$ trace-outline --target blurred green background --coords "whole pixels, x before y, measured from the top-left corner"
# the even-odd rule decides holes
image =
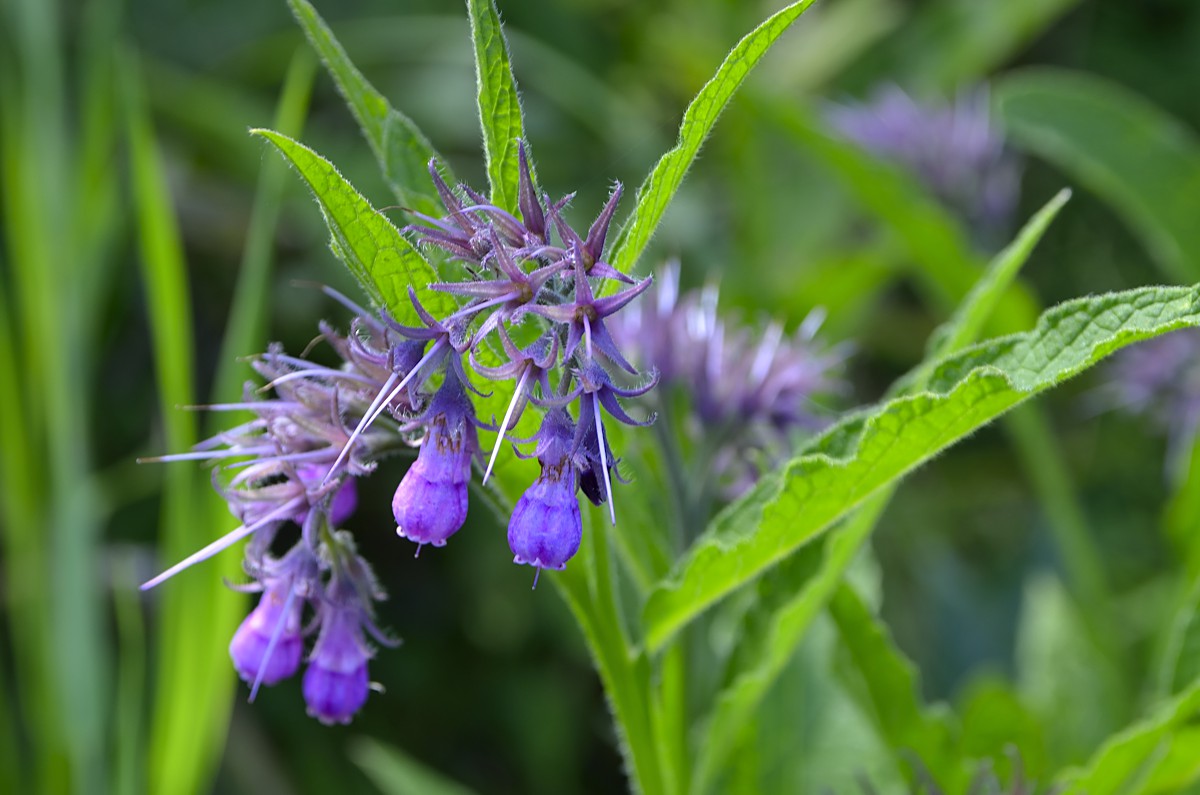
[[[235,360],[277,339],[295,353],[315,335],[318,319],[346,322],[343,311],[299,280],[356,289],[326,248],[326,230],[305,189],[246,128],[279,125],[330,158],[376,206],[391,202],[371,155],[328,77],[319,70],[284,2],[144,0],[5,0],[0,14],[0,313],[0,492],[4,539],[0,673],[0,792],[377,792],[382,743],[483,792],[617,792],[625,786],[603,696],[567,611],[549,587],[530,592],[528,571],[512,566],[500,523],[480,505],[455,544],[415,560],[395,538],[388,502],[401,470],[366,481],[352,527],[390,594],[379,618],[405,641],[372,662],[372,677],[386,686],[348,728],[326,728],[305,717],[297,682],[267,689],[249,706],[224,657],[229,634],[249,605],[233,595],[211,602],[219,574],[190,571],[145,597],[135,587],[158,568],[234,525],[204,493],[208,474],[185,464],[136,466],[134,458],[182,449],[196,439],[196,418],[175,406],[236,397],[250,369]],[[868,402],[921,356],[928,334],[948,310],[930,298],[921,258],[941,256],[868,181],[857,180],[809,133],[826,101],[853,102],[885,82],[931,100],[992,81],[997,92],[1028,67],[1063,67],[1121,85],[1193,131],[1200,125],[1200,6],[1188,0],[823,0],[784,37],[725,113],[641,267],[678,255],[686,287],[719,280],[726,310],[779,317],[792,328],[816,305],[828,308],[827,339],[852,341],[852,402]],[[1054,512],[1004,429],[988,429],[907,481],[875,535],[885,618],[922,673],[925,696],[991,715],[1020,678],[1024,701],[1007,725],[1029,724],[1022,750],[1031,767],[1082,761],[1098,741],[1137,715],[1187,548],[1163,530],[1165,443],[1144,420],[1093,410],[1094,374],[1043,401],[1082,524],[1101,556],[1105,585],[1116,597],[1100,621],[1121,626],[1114,657],[1097,656],[1074,613],[1082,605],[1054,539]],[[552,194],[574,191],[581,220],[602,203],[614,179],[633,187],[675,137],[680,112],[738,38],[782,4],[731,0],[509,0],[501,4],[541,180]],[[466,17],[457,2],[349,0],[316,4],[352,58],[379,90],[419,124],[468,183],[484,183]],[[1153,246],[1101,177],[1035,150],[1025,165],[1019,220],[1067,184],[1077,191],[1025,269],[1025,285],[1039,303],[1150,283],[1200,279]],[[771,788],[797,793],[824,781],[847,782],[869,761],[849,734],[811,738],[823,758],[794,745],[762,743]],[[767,701],[762,720],[817,727],[829,697],[812,661],[824,654],[817,636]],[[1029,678],[1037,665],[1079,665],[1076,690],[1067,693]],[[946,212],[953,245],[974,264],[988,256]],[[1146,149],[1119,141],[1135,172]],[[219,570],[236,577],[237,552],[226,552]],[[1064,728],[1037,721],[1056,712],[1073,716]]]

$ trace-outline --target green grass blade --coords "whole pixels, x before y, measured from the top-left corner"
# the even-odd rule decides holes
[[[1,537],[7,563],[5,597],[15,656],[36,647],[30,631],[38,622],[40,609],[32,609],[28,596],[37,592],[26,590],[28,576],[21,576],[20,571],[31,564],[30,545],[36,549],[37,537],[32,501],[33,495],[26,458],[29,442],[25,425],[22,396],[16,378],[5,378],[0,381],[0,515],[3,519]],[[7,791],[20,792],[24,764],[18,755],[16,711],[9,702],[7,687],[0,694],[0,786]],[[4,282],[0,279],[0,372],[19,373],[11,329],[11,318]],[[41,695],[38,688],[46,685],[35,676],[29,680],[23,676],[21,681],[27,684],[20,701],[26,708],[36,711],[35,704]],[[24,673],[33,673],[35,666],[17,659],[16,669]],[[1,678],[8,670],[0,670]],[[25,728],[34,728],[30,721]]]
[[[223,578],[236,572],[236,560],[228,556],[183,573],[161,589],[155,660],[157,685],[151,723],[147,778],[150,792],[187,793],[203,790],[212,776],[229,707],[232,672],[224,659],[227,637],[219,635],[239,599],[223,586]],[[195,403],[190,300],[183,249],[154,134],[142,100],[140,76],[131,55],[124,77],[127,98],[125,113],[142,274],[146,290],[165,449],[187,450],[198,440],[195,416],[176,407]],[[210,521],[215,512],[211,503],[219,501],[199,472],[185,466],[173,466],[166,470],[159,552],[165,561],[176,561],[210,541],[217,533]]]
[[[372,300],[386,309],[396,321],[408,325],[422,325],[408,297],[408,287],[412,287],[425,308],[436,317],[444,317],[457,307],[449,294],[428,289],[428,285],[439,280],[433,267],[384,215],[378,212],[337,170],[330,162],[312,150],[285,135],[270,130],[255,129],[251,132],[266,138],[290,161],[313,192],[331,233],[331,249],[346,265]]]
[[[814,0],[800,0],[787,6],[767,19],[735,45],[711,79],[703,86],[684,112],[676,145],[659,160],[637,191],[635,208],[622,227],[609,259],[617,269],[626,272],[632,269],[651,239],[686,173],[725,107],[750,72],[778,39],[811,4]]]
[[[1021,402],[1081,372],[1122,346],[1179,328],[1200,325],[1195,289],[1152,287],[1067,302],[1046,312],[1032,331],[977,345],[942,361],[931,375],[928,392],[894,399],[876,408],[847,418],[823,434],[781,470],[763,479],[752,491],[721,513],[649,598],[643,616],[648,647],[656,649],[706,607],[785,558],[880,489]]]
[[[213,393],[214,402],[231,399],[239,394],[244,366],[238,359],[265,347],[270,277],[273,262],[275,235],[286,185],[287,169],[283,162],[272,159],[263,163],[258,180],[237,282],[221,348]],[[288,135],[299,135],[307,113],[315,72],[315,62],[308,50],[299,50],[290,64],[274,120],[274,126]]]
[[[350,747],[350,756],[383,795],[472,795],[472,790],[427,767],[400,750],[366,738],[360,738]]]
[[[518,143],[524,136],[522,114],[508,47],[494,0],[467,0],[476,65],[478,108],[483,137],[486,166],[493,204],[514,214],[518,213],[519,172],[518,159]]]
[[[995,86],[994,97],[999,119],[1011,137],[1023,147],[1049,160],[1113,206],[1139,236],[1167,275],[1186,284],[1200,279],[1200,179],[1200,143],[1192,130],[1130,91],[1097,77],[1059,70],[1033,69],[1006,76]]]
[[[427,170],[428,161],[435,158],[448,181],[454,182],[445,159],[436,152],[427,138],[411,119],[391,107],[386,98],[371,85],[349,59],[345,51],[324,21],[307,0],[289,0],[292,11],[312,46],[319,56],[359,124],[380,165],[384,177],[400,202],[407,207],[438,218],[443,212]]]
[[[127,554],[117,560],[113,568],[115,580],[113,598],[117,640],[117,672],[114,691],[114,750],[113,791],[119,795],[135,795],[145,791],[143,761],[143,715],[145,704],[146,647],[144,622],[140,593],[136,586],[137,569],[133,555]]]

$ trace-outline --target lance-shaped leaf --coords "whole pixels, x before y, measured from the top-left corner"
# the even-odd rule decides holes
[[[775,42],[811,4],[814,0],[798,0],[774,14],[747,35],[732,49],[714,75],[701,89],[685,111],[681,125],[677,144],[660,159],[638,190],[633,213],[622,227],[610,261],[620,271],[627,272],[632,268],[654,234],[671,200],[681,184],[686,173],[725,107],[747,76]]]
[[[519,180],[518,145],[524,135],[521,109],[507,44],[502,31],[499,15],[493,0],[467,0],[476,65],[479,111],[492,203],[514,214],[518,212]]]
[[[726,684],[720,691],[709,716],[693,776],[693,792],[702,793],[710,790],[730,753],[736,749],[736,739],[790,659],[812,621],[836,591],[855,553],[869,536],[886,507],[895,488],[895,482],[872,497],[828,537],[802,548],[756,583],[757,598],[746,619],[736,655],[726,671]],[[1070,195],[1064,189],[1028,222],[1014,241],[994,258],[984,273],[949,320],[935,331],[928,346],[931,355],[954,353],[974,342],[1058,211]],[[915,392],[924,385],[936,362],[931,360],[918,366],[892,389],[894,394]]]
[[[646,644],[656,650],[676,631],[718,599],[757,576],[812,539],[877,491],[1021,402],[1081,372],[1120,347],[1179,328],[1200,325],[1197,288],[1151,287],[1070,301],[1044,313],[1034,330],[978,344],[942,361],[929,376],[928,391],[891,400],[882,405],[846,418],[813,441],[802,453],[721,513],[649,598],[643,614]]]
[[[318,202],[331,234],[331,249],[347,266],[369,296],[388,311],[399,323],[421,325],[408,296],[410,284],[426,308],[437,317],[444,317],[457,307],[452,298],[444,293],[428,289],[428,285],[439,281],[432,266],[384,215],[378,212],[337,170],[330,162],[312,150],[280,133],[263,129],[256,129],[251,132],[266,138],[289,160],[308,184]]]
[[[1019,72],[1001,81],[994,93],[999,118],[1014,141],[1050,161],[1111,204],[1144,242],[1166,273],[1183,283],[1200,280],[1200,144],[1193,130],[1126,89],[1092,76],[1057,70],[1038,69]]]
[[[447,172],[446,160],[439,156],[421,130],[407,116],[391,107],[386,98],[369,83],[351,61],[324,21],[307,0],[289,0],[292,11],[359,124],[380,165],[385,180],[405,207],[438,217],[443,211],[427,169],[429,159],[438,159],[446,178],[453,183],[453,176]]]

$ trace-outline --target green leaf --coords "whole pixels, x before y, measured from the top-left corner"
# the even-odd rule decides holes
[[[1188,725],[1200,710],[1200,683],[1195,683],[1175,698],[1157,708],[1151,716],[1109,739],[1093,756],[1085,769],[1067,771],[1056,782],[1062,795],[1145,795],[1154,792],[1178,792],[1180,786],[1195,781],[1199,771],[1194,764],[1200,743],[1194,727]],[[1169,788],[1161,788],[1164,774],[1178,778],[1181,766],[1178,752],[1181,747],[1190,754],[1191,765],[1184,769],[1188,774],[1185,780],[1173,782],[1179,786]],[[1182,740],[1185,746],[1177,745]]]
[[[478,89],[478,107],[483,136],[487,172],[491,189],[491,199],[493,204],[514,214],[518,212],[519,172],[518,157],[518,143],[524,136],[521,109],[516,85],[511,69],[510,56],[494,0],[467,0],[475,58]]]
[[[711,79],[703,86],[684,112],[676,145],[661,158],[638,189],[634,211],[622,227],[609,259],[617,269],[626,272],[631,270],[648,244],[686,173],[725,107],[747,76],[775,42],[811,4],[814,0],[800,0],[787,6],[767,19],[735,45]]]
[[[350,755],[379,791],[387,795],[471,795],[472,790],[434,771],[396,748],[384,745],[368,738],[358,738],[350,748]]]
[[[719,695],[708,725],[695,776],[695,791],[705,791],[734,745],[733,740],[787,662],[817,612],[827,603],[856,551],[869,536],[890,499],[892,489],[885,489],[862,507],[826,542],[804,547],[762,578],[757,588],[758,595],[748,621],[755,632],[747,632],[739,644],[740,653],[730,671],[729,682]],[[1069,196],[1069,191],[1060,192],[1022,230],[1015,241],[997,255],[950,320],[937,330],[929,346],[932,353],[942,354],[956,352],[975,340],[1043,233]],[[927,382],[936,362],[931,360],[897,383],[912,389]]]
[[[1048,202],[1021,230],[1016,239],[995,256],[985,271],[949,319],[935,330],[928,343],[925,362],[905,378],[898,381],[898,385],[921,383],[928,377],[939,357],[959,350],[978,339],[1000,305],[1003,298],[1044,233],[1070,196],[1070,190],[1064,189]]]
[[[649,598],[643,616],[647,646],[655,650],[706,607],[786,557],[877,491],[1021,402],[1086,369],[1119,347],[1182,327],[1200,325],[1196,289],[1153,287],[1075,300],[1046,311],[1033,331],[988,341],[943,360],[931,375],[927,392],[890,400],[881,406],[850,416],[821,435],[800,455],[722,512]]]
[[[1193,131],[1134,93],[1097,77],[1059,70],[1029,69],[1003,78],[994,90],[999,117],[1011,137],[1025,148],[1054,163],[1111,204],[1137,234],[1168,275],[1187,284],[1200,278],[1200,176],[1200,146]]]
[[[1180,606],[1171,623],[1158,680],[1158,696],[1169,697],[1200,681],[1200,581],[1195,581],[1185,602]]]
[[[442,317],[454,311],[457,305],[449,295],[429,289],[428,285],[439,280],[433,267],[384,215],[378,212],[337,170],[331,163],[307,147],[280,133],[263,129],[252,129],[252,133],[266,138],[290,161],[311,188],[331,233],[331,249],[347,266],[369,296],[387,310],[396,321],[403,324],[421,325],[409,298],[407,289],[411,286],[424,306],[435,316]]]
[[[747,625],[738,643],[736,656],[727,675],[728,682],[719,693],[710,715],[696,761],[691,792],[704,793],[712,787],[719,772],[737,746],[736,741],[766,694],[788,663],[801,639],[837,588],[855,554],[869,535],[888,500],[877,497],[857,512],[829,536],[799,550],[757,583],[753,610],[747,615]]]
[[[877,730],[891,748],[912,752],[949,792],[961,791],[970,771],[960,762],[956,749],[958,728],[945,708],[929,709],[920,700],[918,676],[914,667],[894,645],[886,629],[871,612],[851,586],[842,581],[830,602],[829,610],[839,634],[846,661],[836,667],[847,683],[847,689],[871,718]]]
[[[234,676],[229,665],[224,641],[237,623],[233,615],[244,600],[225,587],[225,578],[237,575],[237,558],[225,556],[174,578],[161,592],[156,637],[156,687],[149,735],[147,790],[156,792],[179,793],[205,790],[214,773],[230,705]],[[126,74],[128,136],[143,278],[146,288],[165,447],[170,450],[189,450],[199,438],[196,416],[177,408],[195,402],[194,373],[190,297],[183,245],[150,121],[140,96],[140,81],[131,61]],[[159,551],[165,560],[176,561],[211,541],[216,534],[210,522],[222,500],[207,484],[208,477],[186,466],[173,466],[165,471]]]
[[[426,137],[410,118],[391,107],[386,98],[371,85],[354,65],[327,25],[307,0],[288,0],[292,10],[312,46],[326,67],[360,126],[380,165],[385,179],[404,207],[439,217],[443,210],[427,170],[430,159],[437,160],[446,178],[453,183],[446,161],[434,149]]]
[[[988,320],[992,317],[1008,287],[1014,282],[1019,272],[1053,220],[1071,195],[1070,189],[1063,189],[1044,206],[1022,229],[1015,240],[995,257],[982,277],[976,283],[950,319],[933,334],[928,350],[931,357],[958,350],[979,338]]]

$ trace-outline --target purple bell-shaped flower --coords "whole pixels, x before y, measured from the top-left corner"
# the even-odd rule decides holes
[[[295,597],[288,579],[273,581],[264,591],[257,607],[246,617],[233,636],[229,649],[234,666],[242,680],[250,684],[273,685],[295,674],[299,667],[303,652],[300,618],[304,600]],[[274,648],[271,642],[276,633]]]
[[[258,604],[237,629],[228,648],[235,668],[241,678],[252,686],[251,699],[255,696],[260,685],[272,685],[295,674],[299,668],[303,652],[303,631],[301,618],[306,598],[318,574],[317,562],[305,545],[299,544],[280,559],[266,559],[256,576],[261,584],[262,595]]]
[[[548,411],[537,434],[537,455],[542,468],[541,474],[517,502],[509,523],[508,541],[516,563],[532,565],[539,571],[544,568],[562,570],[578,550],[582,534],[581,514],[575,491],[575,478],[571,460],[575,424],[564,409]]]
[[[471,472],[471,460],[478,448],[475,426],[474,410],[455,367],[447,367],[445,382],[433,397],[423,419],[429,428],[415,463],[407,471],[396,490],[392,504],[398,535],[416,542],[419,546],[429,544],[439,547],[464,524],[468,506],[468,484]]]
[[[342,600],[337,593],[332,593],[331,600],[322,605],[320,615],[321,629],[302,680],[302,690],[309,714],[326,724],[349,723],[354,714],[365,704],[370,688],[367,663],[372,654],[363,633],[363,607],[354,599]],[[336,586],[331,586],[331,592],[336,591]]]

